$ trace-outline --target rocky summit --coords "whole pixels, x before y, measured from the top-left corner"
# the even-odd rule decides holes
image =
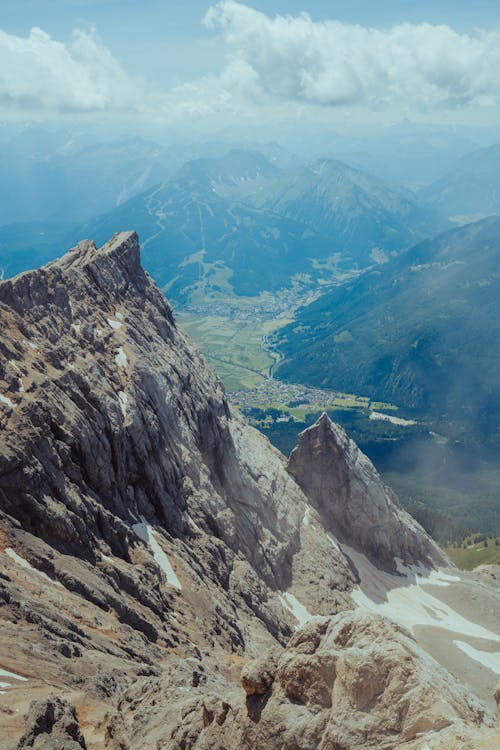
[[[101,249],[86,240],[55,262],[0,283],[0,748],[153,750],[256,750],[320,750],[500,748],[494,695],[500,648],[498,572],[494,570],[459,576],[424,530],[403,511],[368,459],[326,415],[302,435],[289,462],[230,407],[220,381],[175,322],[170,306],[141,266],[137,234],[119,233]]]

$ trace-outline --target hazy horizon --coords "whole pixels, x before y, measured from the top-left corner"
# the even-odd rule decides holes
[[[99,128],[112,127],[146,135],[157,132],[173,141],[223,137],[285,140],[295,131],[299,143],[306,133],[364,134],[407,122],[428,126],[464,129],[491,143],[500,124],[500,86],[496,72],[500,58],[500,11],[487,2],[477,3],[472,10],[468,3],[395,3],[342,2],[282,3],[199,2],[187,4],[149,0],[145,3],[85,0],[4,2],[0,16],[0,57],[4,74],[0,84],[0,117],[7,122],[33,121]]]

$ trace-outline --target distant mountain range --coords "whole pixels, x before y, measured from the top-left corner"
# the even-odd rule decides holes
[[[223,156],[230,148],[226,142],[213,142],[185,145],[164,146],[140,137],[98,138],[90,133],[71,130],[50,131],[42,127],[27,127],[15,133],[5,133],[0,124],[0,162],[2,166],[2,181],[0,185],[0,225],[38,221],[55,223],[63,220],[75,223],[89,220],[108,211],[152,187],[170,179],[190,160]],[[296,158],[276,144],[262,144],[259,148],[271,165],[275,164],[277,168],[287,167]]]
[[[432,210],[422,207],[409,192],[389,188],[373,176],[334,159],[321,159],[284,176],[257,194],[255,201],[258,206],[265,206],[283,216],[303,222],[313,229],[334,237],[337,251],[349,255],[352,264],[363,266],[387,260],[390,253],[396,253],[432,232],[436,225]]]
[[[286,357],[277,370],[279,378],[366,395],[423,412],[445,414],[450,419],[471,419],[496,431],[500,414],[500,268],[498,262],[500,251],[500,218],[493,217],[451,231],[421,243],[389,262],[382,271],[373,269],[355,280],[333,289],[299,312],[296,321],[278,333],[277,344]]]
[[[191,160],[179,169],[175,175],[83,224],[43,227],[43,222],[0,228],[0,266],[6,275],[18,272],[56,256],[63,248],[84,235],[101,243],[120,226],[134,227],[140,235],[145,266],[172,300],[184,302],[195,293],[200,297],[223,295],[253,295],[290,286],[295,282],[310,287],[319,283],[330,283],[350,272],[387,261],[389,257],[433,232],[436,226],[432,211],[419,205],[408,193],[388,188],[371,176],[335,160],[320,160],[305,168],[298,162],[292,170],[283,154],[268,148],[269,158],[255,150],[233,149],[224,156]],[[45,245],[50,231],[53,245]],[[71,224],[71,216],[62,211],[66,221]],[[70,189],[68,199],[75,203],[74,195]],[[147,180],[155,173],[151,167]],[[11,237],[16,249],[12,252]]]
[[[464,156],[442,177],[419,192],[420,199],[430,205],[434,206],[439,213],[441,217],[458,224],[462,224],[492,215],[500,213],[500,142],[489,147],[476,150]]]

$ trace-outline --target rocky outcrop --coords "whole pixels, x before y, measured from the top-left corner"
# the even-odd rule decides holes
[[[267,581],[285,586],[291,559],[298,544],[300,494],[264,441],[252,436],[255,449],[249,457],[245,442],[247,428],[238,418],[231,419],[224,392],[217,378],[175,325],[169,305],[140,266],[138,239],[133,233],[119,235],[101,250],[86,241],[55,263],[0,284],[0,312],[3,335],[0,371],[1,394],[0,415],[7,434],[0,459],[0,506],[26,529],[62,550],[92,558],[100,539],[119,557],[128,555],[131,520],[155,520],[175,536],[193,534],[195,524],[223,539],[234,551],[242,553]]]
[[[231,677],[238,659],[286,642],[298,622],[281,593],[307,582],[305,605],[326,615],[352,605],[347,595],[355,580],[343,555],[332,548],[321,526],[305,534],[306,498],[286,470],[284,458],[230,409],[219,379],[176,325],[169,304],[140,266],[138,238],[134,233],[122,233],[100,249],[84,241],[58,261],[0,284],[0,591],[4,627],[0,647],[0,669],[28,677],[29,689],[43,690],[42,685],[97,694],[106,685],[105,705],[113,712],[118,696],[146,673],[158,677],[157,663],[175,672],[181,659],[194,659],[187,683],[203,684],[209,664]],[[312,583],[303,579],[304,559],[326,554],[332,575]],[[342,592],[332,591],[331,580],[341,581]]]
[[[390,747],[397,732],[405,748],[419,713],[436,732],[446,711],[453,726],[473,726],[480,714],[432,660],[425,663],[410,636],[381,618],[353,613],[357,572],[338,544],[338,537],[389,566],[397,554],[407,562],[438,562],[442,559],[429,537],[399,509],[371,466],[350,441],[324,418],[304,436],[287,469],[285,458],[228,406],[222,383],[178,327],[166,300],[141,268],[137,235],[123,232],[100,249],[85,241],[58,261],[0,284],[0,679],[0,749],[37,747],[133,750],[138,747],[179,748],[329,748]],[[434,714],[424,696],[435,682],[443,696],[442,710]],[[404,696],[403,679],[411,680],[411,694]]]
[[[183,718],[174,728],[176,712],[171,704],[164,709],[162,727],[157,737],[158,746],[170,750],[181,747],[187,750],[222,750],[226,748],[281,750],[288,747],[303,750],[358,750],[372,748],[376,750],[420,750],[426,742],[430,748],[459,747],[475,747],[473,740],[485,742],[484,747],[495,747],[494,715],[485,715],[483,707],[429,656],[419,648],[408,632],[382,618],[360,613],[347,612],[332,618],[317,618],[297,632],[279,656],[274,651],[245,666],[241,678],[244,696],[214,685],[209,696],[192,697],[191,702],[177,703],[177,715]],[[138,736],[130,725],[130,747],[136,746]],[[169,697],[175,704],[176,696],[170,692]]]
[[[340,426],[334,424],[324,412],[317,422],[299,435],[298,445],[291,453],[287,469],[303,490],[312,506],[317,510],[326,527],[339,541],[362,551],[380,566],[392,570],[396,569],[395,557],[399,557],[405,564],[424,562],[430,565],[449,563],[441,551],[413,518],[400,508],[395,494],[384,484],[372,463],[360,450]]]
[[[86,750],[87,746],[79,726],[74,707],[59,698],[50,697],[44,700],[32,703],[26,721],[27,728],[17,747],[17,750],[26,750],[30,748],[41,750]]]

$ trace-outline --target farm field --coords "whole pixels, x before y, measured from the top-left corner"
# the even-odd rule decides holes
[[[244,319],[235,316],[207,315],[203,316],[187,312],[178,312],[176,316],[179,323],[194,341],[202,352],[219,374],[228,392],[253,389],[266,379],[276,359],[266,350],[266,337],[279,327],[288,323],[289,319],[280,317],[264,320]]]

